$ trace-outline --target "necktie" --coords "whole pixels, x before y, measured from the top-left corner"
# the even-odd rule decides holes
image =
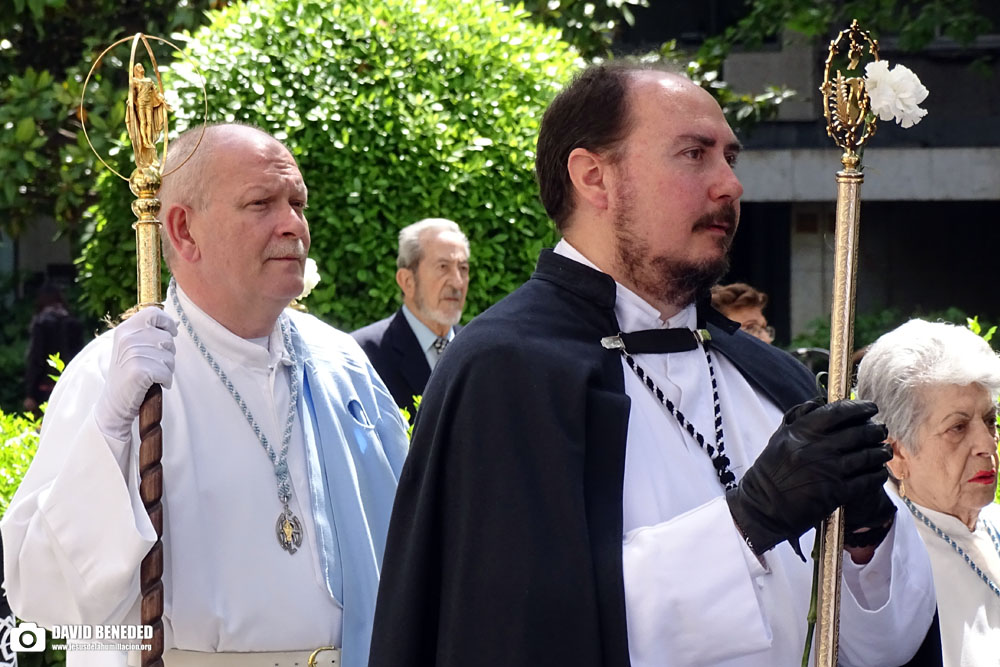
[[[438,357],[442,355],[449,342],[448,338],[442,337],[438,337],[432,344],[437,353]]]

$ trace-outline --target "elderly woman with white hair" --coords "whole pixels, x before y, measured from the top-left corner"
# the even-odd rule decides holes
[[[1000,392],[1000,360],[983,339],[963,327],[914,319],[881,337],[869,348],[859,367],[857,398],[874,401],[887,428],[895,457],[887,464],[891,473],[890,485],[909,509],[930,555],[938,603],[944,663],[945,667],[997,667],[1000,663],[1000,506],[994,503],[997,485],[997,399]]]

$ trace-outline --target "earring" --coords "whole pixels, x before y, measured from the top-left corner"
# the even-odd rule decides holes
[[[899,494],[901,498],[905,498],[906,497],[905,490],[904,478],[900,478],[899,481]]]

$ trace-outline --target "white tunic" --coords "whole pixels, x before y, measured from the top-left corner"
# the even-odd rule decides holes
[[[292,489],[291,508],[304,527],[302,547],[292,556],[279,547],[274,526],[281,510],[273,466],[231,395],[181,327],[176,339],[176,368],[171,388],[163,390],[164,566],[164,610],[165,646],[197,651],[263,651],[304,650],[341,643],[341,608],[329,592],[320,566],[307,479],[303,432],[297,418],[287,457]],[[60,378],[45,418],[38,453],[2,521],[8,599],[18,616],[44,625],[139,623],[139,563],[156,537],[137,493],[138,446],[106,440],[91,414],[107,373],[112,343],[110,331],[87,346]],[[266,347],[231,334],[181,294],[182,303],[193,325],[246,402],[271,443],[280,443],[289,401],[288,360],[277,324]],[[67,653],[72,665],[125,665],[125,656],[74,651]],[[357,346],[347,335],[332,331],[331,346]],[[137,424],[133,428],[133,441],[138,443]]]
[[[800,664],[804,643],[813,563],[803,564],[786,542],[764,555],[764,568],[735,529],[716,472],[708,456],[622,360],[626,393],[631,399],[626,453],[623,507],[624,529],[623,546],[627,625],[632,667],[681,666],[781,667]],[[858,566],[845,558],[841,614],[840,663],[845,666],[887,667],[907,662],[922,641],[935,609],[929,561],[911,524],[898,521],[868,565]],[[781,422],[782,412],[752,388],[734,365],[718,354],[711,355],[719,385],[726,451],[738,480],[753,462]],[[686,417],[710,441],[714,440],[714,406],[706,357],[701,347],[690,352],[635,356],[636,361]],[[623,332],[676,326],[695,328],[696,316],[693,304],[664,324],[656,309],[619,284],[615,312]],[[562,240],[555,251],[593,267],[581,254]],[[805,555],[810,553],[814,536],[811,530],[800,539]]]
[[[914,517],[917,529],[929,552],[938,599],[941,634],[945,667],[997,667],[1000,663],[1000,599],[954,549],[921,520]],[[979,567],[995,585],[1000,586],[1000,553],[987,532],[987,523],[996,535],[1000,535],[1000,506],[992,504],[982,509],[975,531],[970,532],[965,524],[955,517],[914,504],[916,508],[955,542]],[[911,513],[903,510],[905,517]]]

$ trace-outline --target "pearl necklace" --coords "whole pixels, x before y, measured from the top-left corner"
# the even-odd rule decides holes
[[[1000,599],[1000,589],[962,548],[949,535],[939,528],[912,503],[909,499],[904,497],[903,501],[915,517],[929,527],[939,537],[952,547],[955,552],[964,559],[970,567],[985,583],[996,596]],[[995,530],[983,519],[984,527],[999,555],[1000,553],[1000,537]]]
[[[292,494],[287,463],[287,454],[294,423],[299,391],[298,364],[284,320],[279,319],[285,349],[291,359],[293,368],[290,380],[289,406],[280,448],[276,452],[254,417],[248,406],[225,373],[208,350],[194,329],[180,303],[175,282],[171,278],[170,291],[173,304],[185,329],[203,357],[219,378],[234,399],[273,465],[277,484],[278,500],[283,505],[275,526],[276,536],[280,546],[293,555],[301,545],[303,532],[300,521],[291,511],[289,505]]]

